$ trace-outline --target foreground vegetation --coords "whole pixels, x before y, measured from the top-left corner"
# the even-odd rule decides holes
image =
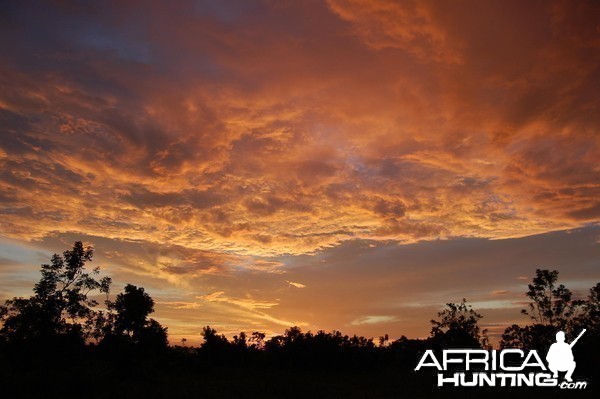
[[[284,334],[267,339],[262,332],[242,333],[229,340],[208,325],[201,330],[205,342],[198,348],[185,346],[167,346],[167,329],[148,316],[153,312],[154,302],[144,289],[130,284],[111,301],[109,297],[111,278],[99,278],[99,268],[88,272],[84,266],[93,258],[93,250],[77,241],[72,249],[53,256],[50,264],[41,265],[42,276],[30,298],[13,298],[0,307],[0,382],[7,397],[241,397],[456,397],[481,397],[481,391],[451,389],[437,390],[433,387],[433,376],[425,372],[414,373],[416,363],[426,349],[489,347],[486,331],[480,329],[478,323],[482,316],[465,301],[447,304],[432,323],[431,336],[425,340],[402,338],[390,342],[386,335],[377,339],[345,335],[337,331],[302,332],[297,326],[287,329]],[[600,349],[600,283],[593,287],[585,300],[575,300],[569,290],[558,282],[558,271],[537,270],[527,293],[530,303],[523,312],[531,317],[532,324],[524,326],[514,325],[507,328],[500,343],[501,347],[518,347],[546,352],[557,330],[566,331],[568,336],[574,336],[583,328],[587,329],[586,335],[574,349],[577,362],[577,375],[592,381],[591,389],[577,395],[594,395],[593,381],[600,381],[596,365]],[[486,396],[531,395],[531,389],[513,391],[506,389],[486,392]],[[97,310],[99,303],[90,298],[95,291],[106,295],[105,310]],[[565,392],[545,390],[543,394],[551,397]]]

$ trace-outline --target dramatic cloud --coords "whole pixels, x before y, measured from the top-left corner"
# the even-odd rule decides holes
[[[357,268],[349,281],[334,274],[329,288],[307,277],[309,265],[291,267],[298,259],[313,258],[357,242],[396,246],[439,240],[488,239],[509,239],[593,225],[600,220],[600,111],[598,2],[432,1],[344,0],[285,2],[262,1],[182,1],[172,4],[150,1],[143,4],[57,2],[8,4],[0,13],[0,234],[7,243],[34,251],[60,251],[73,239],[89,239],[117,276],[142,281],[161,295],[159,307],[177,335],[193,324],[220,323],[232,330],[247,323],[272,330],[288,321],[316,325],[318,308],[302,313],[321,288],[346,299],[351,289],[382,295]],[[348,320],[332,319],[356,327],[398,323],[418,314],[408,305],[404,315],[366,306]],[[0,261],[3,275],[10,275],[11,289],[2,292],[8,296],[33,277],[13,271],[26,260]],[[479,300],[500,301],[513,294],[513,287],[493,286]],[[210,320],[183,320],[182,311],[207,310]],[[298,295],[297,310],[284,306],[283,297]],[[370,271],[378,257],[360,264]],[[417,279],[414,287],[424,289],[425,279]],[[511,279],[532,273],[515,271]],[[485,261],[473,269],[488,270]]]

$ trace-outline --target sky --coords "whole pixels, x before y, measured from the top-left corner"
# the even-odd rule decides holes
[[[230,336],[240,331],[278,334],[294,324],[305,330],[336,329],[348,334],[427,337],[430,322],[447,302],[469,301],[484,317],[481,322],[495,338],[508,324],[529,322],[518,311],[526,305],[525,291],[537,268],[560,270],[560,280],[581,299],[600,279],[600,44],[600,3],[593,1],[404,1],[380,0],[182,1],[143,1],[14,1],[0,7],[0,300],[30,294],[40,265],[80,240],[95,247],[94,265],[113,278],[113,296],[127,283],[143,286],[157,302],[154,317],[169,328],[171,342],[200,343],[200,329],[207,324]]]

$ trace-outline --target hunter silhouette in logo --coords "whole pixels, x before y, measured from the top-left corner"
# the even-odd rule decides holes
[[[576,364],[572,352],[572,348],[581,337],[585,333],[586,329],[582,329],[584,330],[578,335],[576,339],[569,344],[565,343],[565,334],[563,331],[559,331],[556,335],[556,343],[553,343],[550,348],[546,357],[550,369],[553,373],[553,377],[557,379],[559,371],[566,372],[565,378],[568,382],[572,382],[572,377]]]

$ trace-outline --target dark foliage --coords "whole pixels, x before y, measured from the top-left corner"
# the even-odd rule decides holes
[[[527,349],[536,349],[544,352],[555,340],[556,331],[565,331],[568,336],[575,336],[584,328],[588,328],[587,337],[598,333],[600,324],[598,320],[599,298],[598,285],[590,290],[590,295],[587,300],[574,300],[571,291],[562,284],[558,284],[559,272],[537,269],[536,274],[529,285],[526,294],[530,301],[527,309],[523,309],[521,313],[528,316],[535,323],[531,325],[521,326],[514,324],[505,330],[500,343],[501,348],[517,347]]]
[[[113,340],[118,339],[135,344],[143,345],[145,348],[162,349],[166,348],[168,344],[167,337],[167,328],[163,326],[154,319],[148,319],[148,315],[154,312],[154,301],[145,291],[143,287],[137,287],[127,283],[123,293],[118,294],[114,302],[107,301],[109,309],[115,312],[106,322],[108,324],[104,326],[105,335],[105,339]]]
[[[562,284],[557,285],[559,272],[555,270],[552,271],[537,269],[536,275],[533,279],[532,284],[527,285],[529,289],[526,295],[531,300],[528,309],[523,309],[522,313],[529,316],[536,324],[552,326],[557,329],[564,330],[567,328],[571,318],[581,305],[581,301],[572,301],[572,292]]]
[[[57,254],[53,255],[50,264],[43,264],[40,271],[42,276],[34,288],[34,295],[29,298],[16,298],[7,301],[0,309],[0,320],[2,324],[0,335],[9,342],[79,341],[81,344],[86,339],[94,335],[94,330],[97,320],[104,317],[102,312],[93,310],[99,303],[88,296],[94,291],[109,294],[111,280],[108,276],[98,280],[99,268],[95,268],[91,273],[86,271],[85,264],[92,260],[93,251],[92,247],[84,247],[81,242],[76,242],[71,250],[65,251],[62,256]]]
[[[438,313],[439,320],[431,320],[432,326],[431,334],[432,340],[438,348],[470,348],[485,347],[489,346],[487,334],[487,330],[481,330],[478,323],[483,316],[474,310],[470,304],[469,306],[464,298],[460,304],[452,303],[447,303],[445,309]]]
[[[7,397],[319,397],[416,397],[431,392],[432,378],[426,373],[415,374],[413,369],[426,349],[440,350],[447,348],[488,347],[487,333],[478,326],[482,316],[463,299],[461,303],[448,303],[432,323],[431,336],[426,339],[410,339],[404,336],[394,342],[383,334],[376,344],[372,338],[345,335],[338,331],[304,332],[296,325],[269,339],[261,332],[239,333],[231,340],[208,325],[202,329],[203,344],[197,349],[186,345],[169,347],[167,343],[167,328],[148,316],[154,312],[154,301],[143,288],[129,284],[111,302],[108,297],[111,280],[107,277],[97,280],[98,267],[88,274],[84,265],[92,260],[93,250],[77,241],[72,250],[53,256],[50,264],[41,266],[42,276],[30,298],[13,298],[0,307],[0,382]],[[589,332],[574,348],[580,369],[594,373],[600,338],[600,283],[591,289],[586,300],[574,301],[568,288],[557,284],[558,271],[537,270],[527,294],[532,303],[525,312],[535,322],[530,325],[508,327],[502,337],[501,346],[546,351],[558,329],[564,329],[571,336],[585,327]],[[106,293],[106,311],[96,310],[98,303],[88,296],[93,292]],[[447,397],[480,395],[473,391],[452,391]],[[507,393],[500,391],[497,397],[502,397]]]

